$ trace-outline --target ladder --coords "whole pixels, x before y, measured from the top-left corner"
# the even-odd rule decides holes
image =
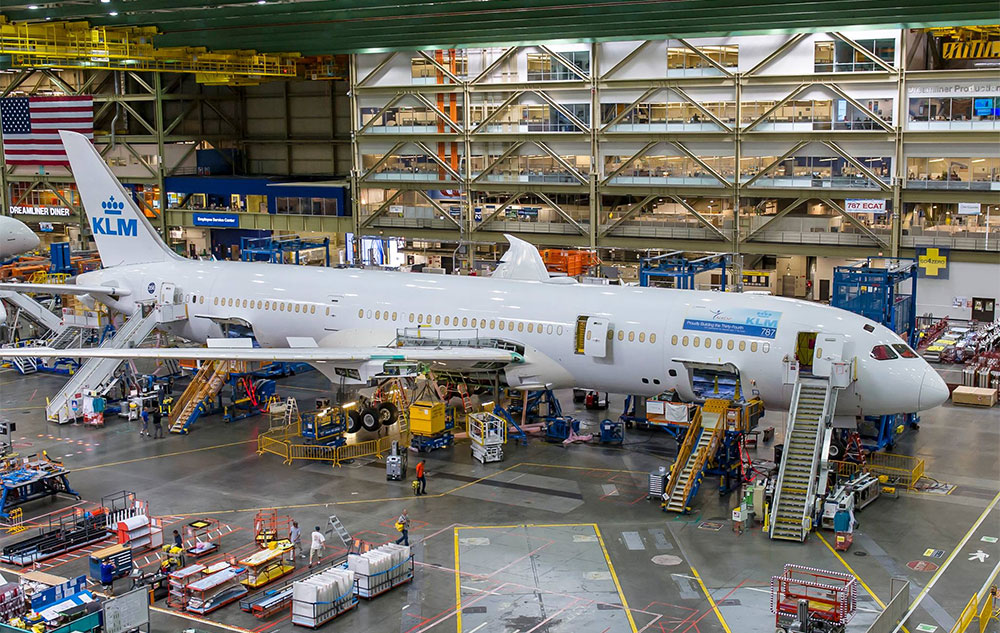
[[[331,536],[335,533],[343,542],[345,547],[350,548],[352,544],[352,537],[336,515],[329,515],[328,524],[327,536]]]
[[[836,392],[828,380],[815,378],[797,380],[795,384],[789,415],[789,424],[770,516],[770,538],[803,542],[811,529],[813,508],[817,494],[825,492],[825,482],[816,481],[821,474],[820,462],[828,447],[832,431],[828,426],[831,414],[836,405]]]
[[[703,476],[703,470],[717,449],[720,433],[724,433],[725,427],[722,417],[725,412],[713,412],[702,408],[697,411],[680,450],[663,495],[663,507],[665,511],[685,513],[690,509],[689,503],[695,494]]]
[[[69,408],[69,403],[78,394],[93,391],[101,395],[106,394],[106,386],[117,368],[124,361],[114,358],[91,358],[86,361],[49,402],[46,407],[46,415],[49,420],[62,424],[71,421],[77,413]],[[139,312],[128,318],[111,339],[101,346],[107,349],[124,349],[138,346],[152,331],[158,323],[157,313],[154,311],[145,317]]]
[[[186,433],[202,411],[199,408],[205,401],[219,393],[232,372],[237,370],[238,361],[215,360],[204,363],[195,376],[178,399],[173,408],[170,420],[170,433]]]
[[[39,361],[38,359],[30,357],[15,357],[10,360],[20,375],[26,375],[36,373]]]
[[[457,383],[456,388],[462,400],[464,412],[469,413],[473,412],[472,407],[473,405],[471,397],[469,393],[467,385],[464,383]]]
[[[301,420],[299,409],[297,404],[297,400],[293,397],[288,397],[285,404],[283,422],[283,426],[288,426]]]

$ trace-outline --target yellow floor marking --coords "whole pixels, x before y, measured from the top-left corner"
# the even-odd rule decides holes
[[[714,612],[726,633],[733,633],[723,617],[720,610],[707,588],[698,572],[694,567],[689,565],[692,572],[709,602]]]
[[[594,467],[576,466],[572,466],[556,464],[546,464],[531,462],[523,462],[518,465],[525,466],[530,466],[542,468],[550,468],[574,470],[579,470],[605,472],[627,473],[634,474],[649,474],[645,471],[638,471],[623,469],[615,469]]]
[[[597,524],[591,524],[597,537],[613,580],[621,600],[626,615],[631,628],[632,633],[637,633],[637,628],[632,615],[614,567],[612,563],[599,528]],[[727,633],[730,633],[727,628]]]
[[[256,443],[257,439],[250,439],[241,441],[216,445],[157,455],[153,455],[126,460],[75,468],[72,468],[73,472],[78,472],[123,465],[127,464],[188,454],[251,443]]]
[[[942,565],[929,581],[910,605],[907,611],[903,617],[899,626],[894,629],[893,633],[900,630],[909,617],[915,612],[916,608],[966,544],[973,534],[982,524],[1000,500],[1000,492],[998,492],[965,534]]]
[[[456,620],[457,624],[456,633],[462,633],[461,595],[461,578],[459,562],[459,537],[458,535],[459,527],[454,527],[454,552],[455,564],[454,562],[455,576],[456,608]]]
[[[0,407],[0,411],[30,410],[38,409],[42,409],[46,408],[46,405],[38,405],[36,406],[10,407]]]

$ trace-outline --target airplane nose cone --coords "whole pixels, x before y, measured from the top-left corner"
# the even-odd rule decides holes
[[[921,384],[918,399],[919,410],[923,411],[931,409],[941,405],[948,400],[950,393],[946,383],[934,369],[928,367],[924,373]]]
[[[40,244],[40,240],[36,233],[26,226],[22,225],[15,228],[15,241],[19,253],[35,249]]]

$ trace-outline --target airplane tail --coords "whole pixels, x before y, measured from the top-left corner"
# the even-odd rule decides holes
[[[180,258],[177,254],[170,250],[137,206],[129,192],[123,187],[96,149],[86,137],[76,132],[60,131],[60,137],[64,145],[90,227],[104,267],[132,264],[160,262]]]

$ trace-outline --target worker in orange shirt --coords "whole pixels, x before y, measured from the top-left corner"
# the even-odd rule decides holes
[[[416,475],[419,486],[417,493],[419,495],[426,494],[425,460],[421,460],[416,467]]]

